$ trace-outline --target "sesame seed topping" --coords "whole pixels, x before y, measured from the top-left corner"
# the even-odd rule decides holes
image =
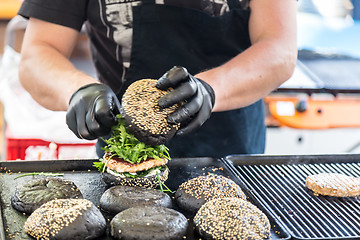
[[[37,239],[42,239],[46,240],[51,238],[58,233],[65,227],[69,226],[73,222],[80,216],[89,208],[93,205],[89,200],[83,199],[57,199],[48,202],[44,204],[39,208],[37,209],[29,216],[24,225],[25,231],[27,233],[31,236]]]
[[[196,228],[201,235],[206,236],[211,236],[211,239],[227,240],[234,239],[247,239],[251,240],[264,239],[270,237],[270,224],[267,216],[256,207],[256,206],[245,200],[237,198],[223,198],[221,199],[214,199],[206,203],[202,206],[194,217],[194,221]]]
[[[125,112],[128,116],[132,118],[131,123],[127,125],[132,127],[136,126],[138,128],[148,132],[153,135],[164,135],[168,132],[172,130],[173,128],[178,129],[180,126],[180,124],[174,125],[169,125],[167,121],[167,117],[179,107],[179,104],[174,105],[166,108],[160,108],[158,104],[159,99],[166,94],[170,91],[167,91],[160,90],[155,87],[157,80],[151,79],[143,79],[138,81],[137,81],[130,85],[123,96],[122,101],[122,106]]]
[[[186,193],[198,199],[203,199],[206,201],[210,200],[214,198],[235,197],[245,199],[246,197],[241,189],[235,182],[230,179],[220,175],[210,174],[203,176],[199,176],[183,183],[179,187],[179,189],[183,189]]]

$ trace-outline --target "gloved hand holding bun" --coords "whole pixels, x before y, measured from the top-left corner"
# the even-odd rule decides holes
[[[116,116],[119,112],[120,106],[119,100],[111,88],[103,84],[94,83],[94,84],[85,85],[79,89],[72,95],[66,115],[66,122],[68,126],[74,133],[77,137],[85,139],[92,140],[106,135],[110,133],[112,126],[116,125],[118,120]]]
[[[125,92],[122,98],[121,114],[124,120],[127,129],[132,134],[140,141],[149,145],[160,145],[165,143],[171,139],[179,128],[181,124],[169,124],[166,118],[180,106],[180,104],[175,104],[165,108],[160,108],[158,104],[159,99],[169,93],[169,90],[161,90],[156,87],[157,80],[153,79],[142,79],[137,81],[136,81],[129,86]]]
[[[185,103],[175,111],[168,116],[167,121],[172,124],[182,124],[176,135],[180,136],[189,133],[198,128],[210,117],[215,101],[215,96],[214,91],[210,85],[188,73],[187,69],[183,67],[175,66],[163,75],[158,81],[156,85],[157,89],[166,90],[173,88],[169,93],[162,97],[160,99],[158,103],[161,108],[166,108],[175,104]]]

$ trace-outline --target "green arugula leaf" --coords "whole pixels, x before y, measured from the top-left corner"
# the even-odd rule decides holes
[[[38,175],[49,176],[61,176],[65,175],[62,173],[58,173],[42,172],[31,172],[33,173],[28,173],[20,175],[14,178],[15,179],[17,179],[21,177],[28,176]]]
[[[121,115],[119,113],[117,116],[119,120],[117,125],[113,127],[111,138],[102,140],[108,145],[102,148],[107,152],[111,152],[113,156],[118,157],[128,162],[133,163],[139,163],[149,158],[161,159],[162,158],[170,159],[169,150],[165,145],[161,145],[155,146],[147,145],[140,141],[127,131],[124,121]]]
[[[97,168],[100,172],[104,172],[105,168],[105,163],[101,160],[97,162],[93,162],[93,166]]]

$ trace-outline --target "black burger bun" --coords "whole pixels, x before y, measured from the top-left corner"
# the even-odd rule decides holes
[[[214,198],[233,197],[244,199],[246,199],[245,195],[239,186],[232,180],[228,178],[221,175],[211,174],[208,175],[196,177],[185,182],[180,185],[175,194],[175,199],[179,207],[189,212],[190,213],[195,214],[202,205],[206,202]]]
[[[123,117],[128,130],[132,134],[140,141],[150,145],[160,145],[165,143],[173,137],[180,126],[179,124],[169,124],[167,121],[167,117],[177,109],[180,105],[174,105],[167,108],[160,108],[158,102],[160,98],[169,92],[161,90],[155,87],[157,80],[151,79],[143,79],[135,82],[130,85],[122,97],[122,103],[121,114]]]
[[[111,235],[116,239],[131,240],[129,239],[146,240],[166,240],[183,239],[187,231],[188,222],[185,216],[181,213],[175,210],[157,206],[141,206],[127,209],[117,214],[110,223],[110,228]]]
[[[194,218],[194,222],[196,230],[204,239],[244,239],[251,240],[266,239],[270,237],[270,223],[266,215],[250,202],[239,198],[217,198],[219,199],[214,199],[207,202],[199,209]]]
[[[149,176],[133,178],[116,176],[112,174],[107,172],[103,172],[102,174],[102,178],[103,182],[109,186],[121,185],[128,186],[137,187],[135,186],[146,188],[157,188],[159,185],[159,180],[156,174]],[[169,171],[169,170],[166,166],[165,169],[160,171],[159,175],[160,181],[164,182],[168,179]]]
[[[137,206],[161,206],[171,208],[172,202],[170,196],[165,193],[158,190],[147,188],[136,187],[124,186],[118,185],[120,186],[114,186],[106,190],[102,195],[100,199],[100,208],[104,211],[114,215],[126,209]]]
[[[106,229],[106,221],[99,209],[90,201],[85,199],[56,199],[44,204],[36,210],[29,216],[24,225],[25,231],[27,233],[31,236],[37,239],[64,240],[82,240],[99,239],[104,233]]]
[[[65,180],[58,178],[43,178],[34,180],[23,185],[17,187],[15,191],[11,197],[11,204],[13,208],[21,212],[29,214],[39,207],[43,204],[51,200],[56,199],[79,198],[83,198],[82,194],[78,188],[75,183],[69,180]]]

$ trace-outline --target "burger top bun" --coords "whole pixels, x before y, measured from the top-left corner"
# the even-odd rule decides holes
[[[150,145],[160,145],[165,143],[173,137],[180,126],[179,124],[175,125],[167,123],[167,117],[179,107],[179,105],[174,105],[167,108],[161,108],[157,105],[160,98],[169,92],[157,89],[155,85],[156,85],[157,80],[151,79],[142,79],[131,84],[122,97],[122,107],[121,112],[128,130],[132,134],[140,141]]]

